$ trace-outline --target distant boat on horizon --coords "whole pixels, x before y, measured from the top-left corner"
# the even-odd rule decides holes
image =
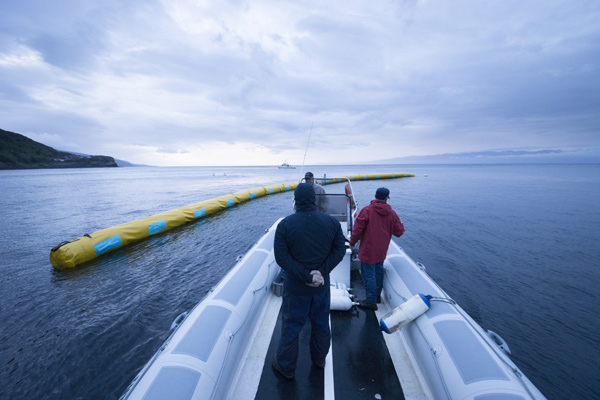
[[[287,163],[287,161],[278,166],[279,169],[296,169],[296,167],[291,165]]]

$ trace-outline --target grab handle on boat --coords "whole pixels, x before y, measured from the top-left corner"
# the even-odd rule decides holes
[[[172,331],[178,327],[183,321],[187,317],[188,313],[189,312],[184,312],[178,316],[173,322],[170,328],[171,332]]]
[[[509,347],[505,340],[498,334],[490,330],[487,330],[487,332],[488,336],[492,339],[497,346],[508,355],[512,355]]]

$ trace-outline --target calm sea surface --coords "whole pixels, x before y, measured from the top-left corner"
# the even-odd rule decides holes
[[[277,194],[248,202],[112,253],[70,271],[55,271],[48,260],[51,247],[88,233],[244,189],[299,181],[300,170],[279,170],[273,167],[199,167],[191,168],[140,168],[0,171],[0,275],[0,399],[117,399],[169,334],[169,326],[178,315],[194,306],[277,219],[291,213],[292,192]],[[600,165],[405,165],[401,166],[325,166],[309,167],[318,176],[412,171],[417,177],[393,180],[356,182],[354,187],[359,205],[365,205],[373,198],[376,188],[384,185],[391,190],[390,203],[406,226],[407,233],[397,241],[484,328],[498,332],[509,344],[515,362],[549,399],[599,399],[600,387]]]

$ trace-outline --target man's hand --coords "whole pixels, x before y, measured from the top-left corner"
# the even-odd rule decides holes
[[[324,284],[324,279],[320,271],[316,270],[314,270],[309,273],[312,275],[312,283],[307,283],[307,285],[313,287],[317,287]]]

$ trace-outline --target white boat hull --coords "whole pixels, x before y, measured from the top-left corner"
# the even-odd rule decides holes
[[[434,296],[429,311],[390,336],[398,336],[406,349],[428,398],[435,399],[543,399],[544,397],[482,328],[435,283],[427,274],[423,266],[415,262],[398,246],[392,241],[384,265],[384,300],[390,310],[396,308],[414,295],[419,293]]]
[[[264,365],[271,362],[265,358],[281,302],[271,287],[279,271],[273,252],[274,231],[279,220],[223,279],[190,313],[134,380],[122,398],[135,399],[150,398],[195,399],[254,398]],[[378,317],[398,306],[417,293],[434,295],[430,310],[393,334],[384,336],[406,399],[466,399],[479,400],[502,399],[543,399],[544,397],[497,345],[426,273],[421,265],[416,263],[392,241],[384,265],[385,271],[383,300]],[[331,276],[340,280],[350,273],[350,249],[347,255]],[[325,383],[325,399],[334,398],[333,389]],[[333,368],[326,368],[325,376],[333,373]]]

